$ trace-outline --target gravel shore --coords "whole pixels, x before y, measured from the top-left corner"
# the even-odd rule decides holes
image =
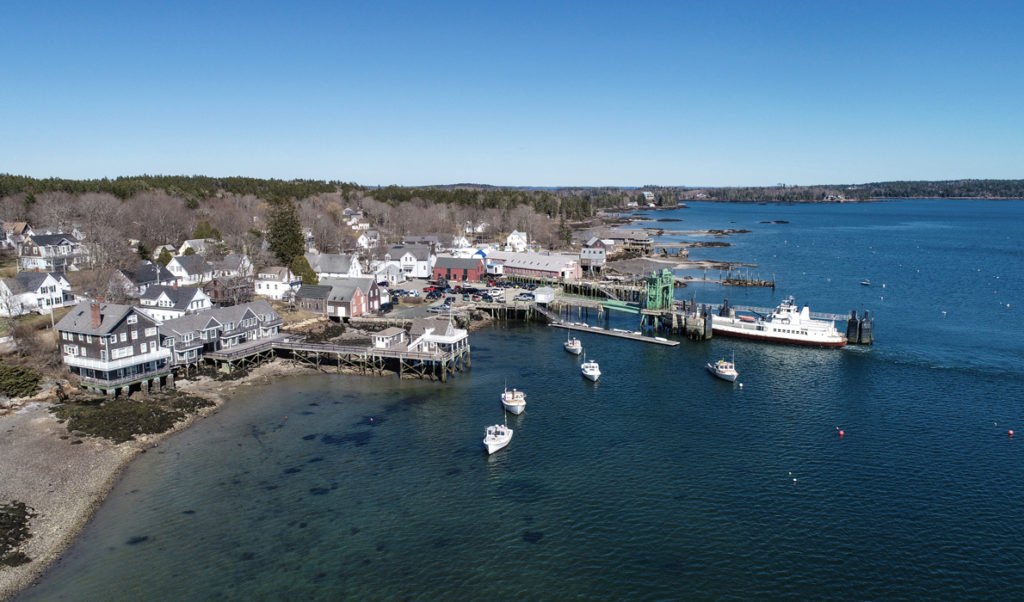
[[[0,600],[7,600],[27,586],[67,549],[116,483],[122,471],[135,456],[144,452],[165,437],[186,427],[195,420],[216,412],[234,390],[241,387],[264,384],[282,376],[311,370],[288,362],[273,362],[256,368],[242,379],[224,382],[205,378],[177,383],[178,390],[209,399],[215,404],[178,423],[169,431],[156,435],[141,436],[132,441],[116,444],[104,439],[72,436],[49,410],[50,402],[33,401],[0,418],[0,502],[22,501],[37,513],[28,526],[32,536],[18,548],[32,560],[18,567],[0,566]]]

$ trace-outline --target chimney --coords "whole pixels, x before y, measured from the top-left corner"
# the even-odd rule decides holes
[[[91,328],[97,328],[100,326],[102,319],[99,302],[94,301],[90,304],[91,320]]]

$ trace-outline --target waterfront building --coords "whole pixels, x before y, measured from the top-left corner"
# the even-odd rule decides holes
[[[580,266],[582,270],[594,273],[602,271],[605,265],[608,251],[607,247],[604,241],[595,237],[591,237],[584,245],[581,249],[580,256]]]
[[[505,251],[491,251],[486,254],[488,263],[502,264],[504,275],[518,275],[543,278],[560,279],[580,279],[582,274],[580,265],[579,256],[575,255],[544,252],[545,253],[520,253]]]
[[[161,347],[170,354],[170,365],[174,367],[191,366],[202,361],[204,353],[234,348],[244,344],[279,335],[282,320],[265,299],[228,307],[216,308],[166,321],[158,327]]]
[[[126,394],[133,388],[150,388],[171,383],[169,362],[170,351],[160,346],[156,320],[146,314],[138,307],[111,303],[85,302],[77,305],[55,325],[61,347],[63,361],[73,374],[78,375],[84,388],[107,394],[121,392]]]

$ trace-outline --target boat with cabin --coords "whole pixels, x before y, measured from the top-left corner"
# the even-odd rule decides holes
[[[565,351],[575,355],[579,355],[582,353],[583,349],[581,341],[577,337],[568,336],[567,340],[563,345]]]
[[[724,359],[720,359],[714,363],[710,362],[706,363],[706,368],[715,376],[729,382],[735,382],[738,377],[738,372],[735,367],[734,357],[732,361],[728,361]]]
[[[486,427],[483,442],[489,455],[507,446],[511,439],[514,431],[505,424],[498,424]]]
[[[784,300],[768,315],[739,315],[725,303],[718,314],[712,316],[712,331],[714,335],[730,336],[762,341],[824,347],[844,347],[847,343],[847,337],[836,329],[834,321],[811,318],[809,307],[805,304],[802,308],[795,305],[795,298],[791,296]]]
[[[513,414],[518,415],[524,411],[526,406],[525,393],[514,388],[510,391],[506,387],[501,396],[501,402],[505,410]]]
[[[596,382],[601,374],[598,362],[591,360],[587,361],[584,355],[584,360],[581,365],[581,372],[582,376],[592,381]]]

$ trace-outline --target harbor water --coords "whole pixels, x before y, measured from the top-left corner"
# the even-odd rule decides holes
[[[562,351],[566,331],[533,324],[504,324],[472,334],[472,369],[447,383],[323,374],[246,387],[216,414],[169,438],[133,462],[73,548],[21,599],[604,599],[1012,599],[1024,577],[1024,386],[1022,328],[1024,202],[915,200],[842,205],[736,205],[697,203],[686,209],[646,213],[666,233],[665,241],[724,240],[733,247],[694,249],[690,258],[757,263],[750,273],[777,280],[776,290],[696,283],[676,291],[678,298],[771,307],[790,294],[816,312],[872,311],[877,344],[820,350],[724,339],[666,347],[579,333],[587,358],[600,362],[602,377],[594,384],[580,377],[579,358]],[[488,457],[481,446],[485,426],[504,420],[498,396],[506,385],[527,391],[526,413],[506,418],[516,433],[508,447]],[[715,378],[704,369],[705,362],[734,356],[740,376],[735,385]],[[683,233],[711,228],[752,230],[720,239]],[[609,326],[635,329],[637,318],[616,313]]]

